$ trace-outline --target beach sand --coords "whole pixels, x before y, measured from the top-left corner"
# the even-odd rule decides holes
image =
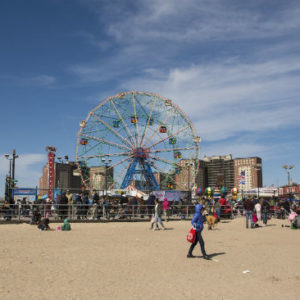
[[[219,223],[214,231],[208,231],[206,224],[203,232],[207,253],[212,255],[212,261],[202,259],[199,244],[195,249],[193,254],[199,257],[187,259],[186,255],[190,244],[185,240],[190,227],[190,221],[175,221],[164,223],[169,230],[151,231],[147,222],[125,223],[80,223],[72,224],[72,231],[68,232],[55,231],[41,232],[34,226],[26,224],[13,225],[15,224],[0,225],[1,242],[0,247],[0,300],[56,299],[61,300],[100,299],[165,299],[221,299],[300,299],[300,230],[292,230],[288,228],[282,228],[280,224],[288,224],[287,220],[271,219],[268,226],[256,229],[245,229],[244,218]],[[50,223],[51,227],[56,229],[59,224]],[[244,275],[245,270],[251,271]]]

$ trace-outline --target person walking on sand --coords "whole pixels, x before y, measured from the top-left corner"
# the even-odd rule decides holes
[[[66,193],[66,196],[68,200],[68,216],[70,219],[73,215],[73,208],[74,198],[73,193],[71,193],[69,189],[68,189]]]
[[[255,205],[255,209],[258,221],[262,220],[261,219],[261,205],[259,200]]]
[[[254,225],[253,222],[252,218],[253,214],[254,205],[251,199],[248,197],[246,201],[244,203],[244,207],[246,219],[246,228],[250,227],[249,226],[249,218],[251,223],[251,227],[252,229]]]
[[[270,210],[270,206],[267,200],[263,199],[262,200],[261,210],[262,212],[263,226],[267,226],[268,215]]]
[[[203,222],[204,221],[202,215],[203,206],[200,204],[196,204],[195,207],[195,213],[193,217],[191,222],[193,226],[196,230],[196,233],[195,240],[191,245],[188,252],[187,257],[190,258],[194,257],[192,253],[194,248],[198,242],[199,242],[202,254],[203,254],[203,258],[207,260],[210,260],[209,256],[206,253],[205,248],[205,244],[203,239],[201,233],[204,227]]]
[[[158,226],[158,222],[159,222],[163,230],[165,229],[165,228],[162,221],[161,217],[162,211],[162,206],[159,202],[157,198],[155,200],[155,207],[154,211],[155,209],[154,219],[153,230],[157,230],[159,229]]]

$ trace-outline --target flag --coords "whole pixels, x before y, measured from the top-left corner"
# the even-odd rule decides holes
[[[243,185],[247,182],[245,180],[241,180],[240,179],[239,184],[243,184]]]
[[[244,180],[245,178],[245,171],[241,171],[240,175],[237,177],[237,180]]]

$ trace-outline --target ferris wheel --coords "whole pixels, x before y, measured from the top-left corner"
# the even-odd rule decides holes
[[[130,185],[134,185],[138,190],[180,189],[184,191],[185,187],[180,185],[176,179],[186,167],[182,161],[193,160],[196,164],[200,158],[200,138],[198,138],[191,122],[179,107],[170,100],[155,94],[133,91],[120,93],[105,100],[89,112],[85,121],[81,121],[77,138],[76,159],[84,183],[87,187],[91,186],[90,177],[87,171],[94,167],[100,166],[105,167],[105,176],[111,175],[108,188],[126,188]]]

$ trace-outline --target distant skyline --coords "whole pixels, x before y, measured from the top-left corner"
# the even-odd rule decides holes
[[[282,166],[286,164],[295,166],[291,173],[292,181],[300,182],[299,134],[300,124],[299,112],[300,108],[300,1],[256,0],[248,2],[233,0],[189,0],[185,1],[173,0],[158,1],[60,0],[13,0],[0,2],[0,35],[1,39],[0,72],[1,127],[0,170],[0,196],[4,194],[5,177],[10,165],[3,155],[15,149],[19,157],[16,161],[16,177],[20,186],[35,187],[42,172],[42,167],[47,161],[46,145],[56,146],[58,155],[67,155],[74,161],[79,121],[86,118],[89,111],[106,98],[121,92],[133,90],[155,93],[172,100],[181,107],[194,124],[198,135],[202,137],[200,157],[232,154],[233,158],[255,156],[261,157],[263,161],[263,185],[287,185],[287,175]]]

